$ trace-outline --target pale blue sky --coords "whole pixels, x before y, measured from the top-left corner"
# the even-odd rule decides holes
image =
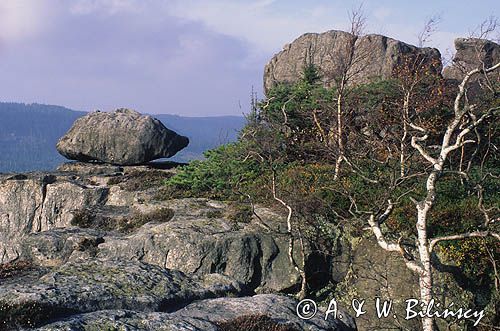
[[[0,101],[35,102],[57,104],[80,110],[109,110],[119,107],[130,107],[142,112],[169,113],[194,116],[232,114],[237,115],[248,109],[251,88],[261,91],[263,65],[280,49],[303,33],[348,28],[348,10],[359,6],[360,1],[320,0],[253,0],[0,0]],[[440,13],[442,20],[428,46],[438,47],[446,57],[453,51],[453,38],[466,35],[490,15],[497,15],[499,7],[496,1],[423,1],[364,0],[363,5],[368,21],[368,32],[382,34],[411,43],[416,43],[418,33],[427,19]]]

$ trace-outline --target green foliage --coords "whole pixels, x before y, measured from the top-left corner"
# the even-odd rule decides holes
[[[248,204],[237,203],[234,203],[230,204],[225,214],[225,217],[235,222],[242,223],[248,223],[250,222],[252,217],[253,217],[253,211],[250,205]]]
[[[302,80],[307,83],[312,85],[316,83],[321,77],[318,70],[316,66],[311,63],[308,63],[304,68]]]
[[[432,169],[410,145],[410,136],[406,136],[405,173],[409,175],[401,180],[400,152],[403,129],[401,106],[403,95],[400,82],[393,80],[381,80],[348,89],[342,109],[346,161],[342,165],[340,176],[335,179],[335,161],[338,154],[336,89],[328,89],[317,83],[320,78],[315,67],[311,65],[305,67],[302,80],[295,84],[281,84],[269,91],[265,100],[253,103],[252,112],[238,142],[206,153],[206,160],[193,162],[167,181],[167,186],[182,196],[199,196],[235,200],[250,196],[253,202],[272,204],[271,179],[274,174],[277,195],[293,208],[293,220],[301,228],[301,233],[317,247],[332,255],[342,228],[354,235],[365,236],[367,213],[383,214],[389,199],[397,202],[391,214],[382,226],[389,241],[397,241],[401,236],[410,243],[416,236],[416,207],[413,199],[422,200],[427,193],[425,180]],[[499,155],[485,144],[477,146],[467,146],[451,155],[437,186],[437,199],[429,214],[429,236],[449,235],[481,228],[485,216],[478,207],[480,191],[485,209],[500,205]],[[411,111],[411,120],[424,126],[429,132],[428,143],[438,145],[442,139],[444,125],[450,118],[452,101],[444,87],[428,78],[414,89],[415,99]],[[479,239],[460,243],[448,242],[439,244],[445,254],[459,266],[466,274],[485,286],[491,285],[491,265],[486,254],[492,243]],[[499,143],[498,129],[492,124],[477,131],[495,146]],[[459,161],[462,168],[469,166],[469,177],[465,179],[457,175]],[[251,216],[250,210],[235,213],[244,220]],[[484,99],[489,105],[499,101]],[[497,249],[493,259],[499,258]]]
[[[387,103],[402,98],[402,94],[397,85],[397,82],[393,80],[379,80],[354,87],[350,94],[352,96],[349,101],[351,103],[361,108],[360,111],[372,110],[382,105],[386,107],[393,106]],[[396,109],[393,109],[394,112]]]
[[[287,202],[291,204],[295,211],[304,219],[312,219],[316,217],[315,215],[332,219],[336,218],[331,210],[341,209],[339,207],[348,209],[349,204],[349,200],[337,192],[333,185],[334,165],[317,163],[309,164],[303,164],[296,162],[284,166],[276,176],[280,179],[278,187],[280,194]]]
[[[267,147],[262,149],[263,154],[270,155],[275,159],[282,159],[288,162],[299,160],[307,160],[314,162],[325,158],[325,150],[319,148],[322,139],[321,134],[316,123],[322,123],[326,129],[333,125],[334,117],[328,107],[333,103],[334,91],[304,80],[292,85],[282,84],[269,91],[267,100],[260,103],[259,120],[256,127],[247,128],[254,130],[252,145]]]
[[[179,169],[178,173],[166,181],[166,185],[171,189],[174,196],[198,196],[223,199],[230,199],[235,197],[237,188],[241,185],[258,180],[262,173],[259,163],[251,159],[246,159],[246,151],[243,144],[236,143],[223,146],[205,153],[206,160],[200,161],[194,161],[187,165]]]
[[[473,284],[478,287],[484,286],[489,287],[494,281],[494,276],[491,272],[491,259],[498,261],[500,260],[500,251],[496,239],[488,238],[470,238],[464,240],[456,241],[452,241],[441,244],[441,249],[447,259],[457,266],[461,268],[468,279],[470,279]]]
[[[263,109],[262,114],[271,123],[282,124],[285,120],[285,113],[286,113],[288,124],[291,128],[306,128],[312,126],[310,111],[320,108],[322,104],[332,101],[333,93],[321,86],[315,85],[305,81],[301,81],[295,85],[281,84],[277,86],[268,92],[268,97],[265,103],[265,109]],[[264,103],[260,103],[261,108],[264,108]],[[307,118],[307,123],[302,121]]]

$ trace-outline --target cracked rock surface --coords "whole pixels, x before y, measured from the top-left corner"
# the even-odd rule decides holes
[[[211,330],[216,331],[221,329],[217,326],[222,322],[233,320],[244,315],[255,316],[268,315],[274,323],[284,324],[294,330],[307,330],[311,331],[332,330],[344,331],[353,330],[355,323],[351,318],[347,317],[337,320],[332,319],[325,321],[323,311],[310,320],[303,320],[297,317],[295,310],[298,301],[287,297],[270,294],[263,294],[250,297],[236,298],[222,298],[202,300],[188,305],[183,308],[172,313],[140,313],[123,310],[113,310],[77,315],[62,321],[51,324],[39,329],[44,331],[67,330],[89,330],[105,325],[111,329],[125,328],[147,330]]]
[[[0,174],[0,330],[20,330],[38,328],[42,330],[220,330],[220,323],[248,316],[265,316],[269,323],[286,324],[294,330],[353,330],[353,321],[298,320],[295,311],[296,301],[283,295],[300,284],[300,277],[290,262],[287,252],[289,242],[283,215],[265,207],[255,206],[260,219],[248,214],[244,220],[234,214],[234,206],[224,202],[198,198],[180,199],[159,198],[162,182],[172,174],[171,165],[153,165],[125,167],[93,164],[68,163],[51,173]],[[275,293],[256,296],[255,293]],[[307,252],[307,258],[314,255]]]
[[[37,279],[32,279],[22,282],[11,282],[0,285],[0,320],[6,330],[15,326],[28,327],[36,326],[49,320],[61,318],[74,314],[112,309],[125,309],[145,312],[160,311],[173,311],[195,300],[232,294],[237,294],[241,291],[238,283],[219,275],[206,275],[202,277],[190,277],[179,271],[166,269],[136,261],[91,259],[69,262],[49,272]]]
[[[64,171],[44,174],[40,173],[0,177],[0,264],[22,259],[44,267],[54,267],[79,258],[88,257],[134,260],[198,275],[217,273],[225,274],[244,284],[249,292],[285,291],[296,286],[300,280],[300,276],[291,263],[287,254],[289,241],[283,216],[267,208],[257,207],[257,211],[264,223],[251,216],[248,220],[239,220],[227,212],[233,207],[224,202],[195,198],[156,200],[157,187],[135,189],[136,177],[143,181],[150,175],[160,181],[170,176],[170,170],[151,169],[147,167],[115,167],[94,165],[90,167],[76,163],[60,167]],[[297,252],[295,259],[300,262],[301,256]]]

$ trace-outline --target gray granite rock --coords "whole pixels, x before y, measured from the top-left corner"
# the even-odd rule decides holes
[[[319,312],[313,319],[305,320],[298,318],[296,311],[297,301],[291,298],[278,295],[268,294],[266,295],[257,295],[252,297],[208,299],[192,303],[181,309],[172,313],[148,313],[119,310],[110,310],[72,316],[70,318],[47,325],[39,329],[44,331],[67,330],[96,330],[106,327],[112,330],[121,329],[137,330],[194,331],[200,330],[207,331],[219,331],[218,324],[241,318],[252,316],[267,316],[270,322],[286,326],[293,330],[324,331],[349,331],[356,330],[356,325],[353,319],[346,314],[336,320],[331,317],[327,320],[324,319],[324,312]]]
[[[194,274],[221,273],[232,277],[246,285],[249,290],[260,292],[284,291],[300,284],[300,276],[291,263],[288,256],[289,237],[285,232],[285,219],[280,215],[265,208],[258,209],[258,213],[271,230],[265,228],[254,218],[248,222],[241,222],[224,213],[230,208],[225,203],[203,199],[178,199],[164,202],[161,205],[174,211],[174,216],[170,221],[147,224],[132,234],[120,237],[106,237],[104,243],[99,246],[99,256],[110,258],[136,259],[160,266]],[[301,264],[301,255],[297,252],[295,259]],[[306,251],[306,258],[312,252]]]
[[[165,269],[136,261],[92,259],[82,260],[69,262],[35,280],[31,279],[25,281],[5,282],[0,283],[0,329],[4,330],[41,325],[51,320],[81,313],[112,309],[122,309],[145,312],[159,311],[164,312],[175,311],[195,300],[224,296],[229,294],[238,295],[241,290],[239,283],[221,275],[206,275],[202,277],[190,277],[179,271]]]
[[[189,141],[187,137],[181,136],[168,129],[158,120],[150,116],[142,115],[136,111],[125,109],[119,109],[111,113],[96,111],[76,120],[72,127],[57,143],[57,151],[68,159],[87,162],[94,161],[119,165],[129,165],[142,164],[156,159],[170,157],[188,145]]]
[[[325,86],[332,86],[335,73],[345,66],[350,53],[349,45],[354,44],[353,64],[349,72],[351,85],[355,85],[368,82],[374,79],[383,78],[390,78],[393,74],[396,67],[406,55],[418,55],[433,65],[434,70],[441,72],[441,57],[439,51],[434,48],[419,48],[385,36],[373,34],[358,37],[346,32],[334,30],[322,33],[308,33],[301,36],[291,43],[286,45],[283,50],[274,56],[265,67],[264,74],[264,88],[266,92],[279,83],[295,83],[301,79],[305,65],[312,63],[319,71],[322,82]]]
[[[20,244],[25,236],[31,233],[46,231],[54,228],[70,226],[74,210],[87,206],[91,207],[102,203],[106,198],[108,191],[106,187],[89,184],[87,185],[82,181],[77,180],[71,175],[62,176],[57,173],[35,173],[23,175],[3,176],[0,180],[0,264],[17,259],[20,255]]]
[[[443,76],[448,79],[458,80],[462,80],[466,73],[474,69],[483,67],[488,68],[500,62],[500,45],[492,41],[483,39],[473,38],[457,38],[454,43],[455,43],[456,52],[452,64],[444,69]],[[497,79],[499,78],[497,73]]]
[[[76,227],[70,227],[68,228],[55,228],[47,231],[31,233],[25,236],[19,245],[21,253],[20,260],[25,261],[29,261],[37,266],[44,267],[54,267],[59,266],[70,260],[96,257],[98,250],[98,245],[104,242],[104,232],[94,229],[84,229]]]
[[[64,172],[3,176],[0,182],[0,264],[22,259],[42,267],[55,267],[82,257],[97,257],[137,260],[164,267],[200,275],[217,272],[233,277],[245,285],[247,290],[260,292],[285,291],[294,288],[300,283],[300,276],[290,261],[288,255],[289,238],[286,232],[286,222],[282,215],[267,208],[257,207],[257,212],[266,225],[251,215],[247,220],[241,220],[230,210],[242,207],[205,199],[174,199],[162,201],[154,200],[159,187],[146,186],[137,188],[137,184],[162,179],[170,170],[158,170],[145,167],[125,166],[120,169],[110,169],[106,166],[95,165],[93,170],[78,165],[64,166]],[[295,260],[301,263],[302,257],[297,250]],[[306,257],[309,261],[311,252],[306,250]],[[326,274],[329,267],[325,264],[323,268]]]

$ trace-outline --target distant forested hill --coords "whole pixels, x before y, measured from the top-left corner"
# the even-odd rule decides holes
[[[66,160],[57,153],[55,146],[58,140],[71,126],[76,119],[86,114],[85,113],[58,106],[36,104],[0,103],[0,172],[15,172],[53,169]],[[232,116],[208,117],[185,117],[163,114],[154,116],[159,119],[169,128],[190,138],[190,145],[184,150],[178,153],[172,160],[183,162],[201,158],[204,151],[215,147],[221,144],[236,140],[239,131],[243,126],[245,121],[244,117]]]

